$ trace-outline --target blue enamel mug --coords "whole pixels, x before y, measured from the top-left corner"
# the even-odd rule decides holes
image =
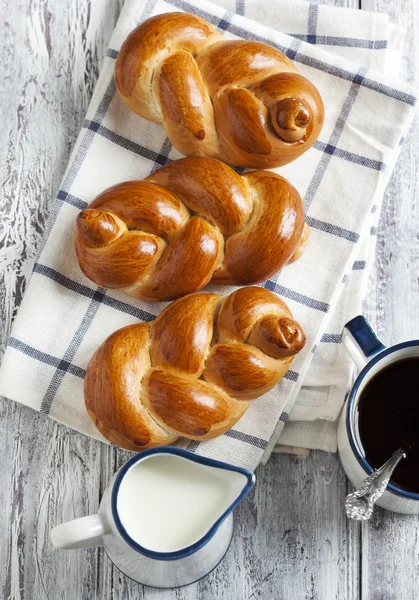
[[[359,399],[365,387],[372,378],[384,368],[392,363],[405,358],[419,356],[419,340],[406,341],[387,348],[379,339],[366,319],[362,316],[357,316],[345,325],[342,336],[342,343],[354,362],[359,373],[355,381],[341,413],[338,430],[338,450],[343,467],[352,484],[358,489],[366,477],[374,470],[365,457],[359,433],[357,416]],[[402,489],[393,483],[389,483],[385,492],[376,504],[391,511],[410,514],[419,514],[419,495]]]
[[[251,471],[226,463],[200,456],[179,448],[164,446],[142,451],[126,462],[112,478],[103,494],[98,513],[79,518],[56,526],[51,533],[51,541],[56,548],[67,550],[102,546],[108,556],[119,570],[132,579],[146,585],[162,588],[180,587],[199,580],[217,566],[226,553],[231,541],[233,529],[233,510],[255,484],[255,476]]]

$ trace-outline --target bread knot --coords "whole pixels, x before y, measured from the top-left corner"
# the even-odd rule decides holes
[[[123,44],[116,60],[115,71],[116,86],[124,102],[134,111],[146,119],[163,124],[172,143],[183,155],[212,157],[233,165],[255,168],[274,168],[293,161],[313,145],[321,130],[324,117],[324,108],[319,92],[311,82],[300,74],[291,60],[284,54],[270,45],[256,41],[227,40],[209,23],[196,15],[185,13],[167,13],[150,18],[133,30]]]
[[[211,439],[229,430],[244,413],[254,399],[268,391],[285,375],[295,356],[304,346],[305,338],[302,328],[294,319],[286,304],[275,294],[263,288],[251,287],[240,289],[226,297],[215,294],[200,293],[182,298],[167,306],[152,323],[140,323],[120,329],[107,338],[94,354],[87,367],[84,390],[87,410],[99,431],[111,442],[126,449],[137,451],[157,445],[170,444],[182,437],[198,440]]]
[[[304,223],[304,208],[298,192],[287,180],[274,173],[265,171],[253,171],[242,176],[220,161],[206,158],[185,158],[168,164],[142,181],[134,181],[121,183],[103,192],[77,217],[76,251],[79,264],[85,275],[99,286],[123,290],[134,297],[150,301],[171,300],[199,290],[210,282],[239,285],[253,284],[266,280],[303,251],[308,239],[308,227]]]

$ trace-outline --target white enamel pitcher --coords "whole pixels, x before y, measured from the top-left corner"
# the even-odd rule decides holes
[[[108,556],[119,570],[137,582],[154,587],[167,588],[182,586],[195,582],[210,572],[221,561],[228,549],[233,533],[233,510],[255,484],[255,476],[251,471],[228,464],[196,455],[183,449],[164,446],[145,451],[132,457],[112,478],[105,491],[97,514],[83,517],[57,526],[51,531],[51,539],[54,546],[60,549],[72,549],[103,546]]]

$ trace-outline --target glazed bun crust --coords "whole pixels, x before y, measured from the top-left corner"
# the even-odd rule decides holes
[[[198,16],[186,13],[169,13],[152,17],[134,29],[122,46],[115,64],[115,81],[122,99],[133,111],[148,120],[163,124],[173,145],[184,155],[213,157],[232,165],[254,168],[274,168],[293,161],[310,148],[319,135],[324,119],[324,108],[319,92],[311,82],[299,73],[294,64],[280,51],[267,44],[256,41],[227,40],[210,24]]]
[[[308,239],[309,228],[304,224],[304,211],[302,201],[296,189],[285,179],[274,173],[266,171],[254,171],[241,176],[223,162],[207,158],[185,158],[168,164],[142,181],[134,181],[121,183],[103,192],[77,217],[76,252],[80,266],[85,275],[99,286],[123,290],[134,297],[150,301],[172,300],[197,291],[210,282],[240,285],[254,284],[266,280],[284,266],[302,254]]]
[[[303,348],[305,341],[304,333],[284,302],[273,293],[263,288],[251,287],[240,289],[226,297],[204,293],[187,296],[167,306],[152,323],[141,323],[120,329],[107,338],[94,354],[87,368],[84,385],[85,403],[89,414],[99,431],[111,442],[125,449],[137,451],[159,445],[170,444],[180,437],[198,440],[211,439],[229,430],[245,412],[252,400],[269,390],[284,376],[297,353]]]

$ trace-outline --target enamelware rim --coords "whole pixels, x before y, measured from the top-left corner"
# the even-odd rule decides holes
[[[112,515],[118,531],[126,543],[138,552],[150,558],[161,560],[175,560],[184,558],[191,555],[201,548],[211,539],[225,519],[234,509],[253,487],[255,483],[255,474],[249,470],[227,463],[197,455],[189,451],[180,448],[168,446],[162,446],[143,451],[129,459],[118,472],[112,489],[111,498],[111,507]],[[117,499],[120,486],[125,475],[132,466],[145,458],[155,454],[167,454],[176,455],[200,464],[232,471],[240,473],[246,477],[247,481],[241,492],[237,498],[215,522],[203,537],[193,544],[189,546],[176,551],[168,552],[160,552],[151,550],[144,547],[139,544],[128,534],[119,517],[117,506]]]
[[[410,347],[419,346],[419,340],[410,340],[412,341],[403,342],[385,349],[378,353],[375,357],[370,360],[359,374],[353,386],[348,398],[347,411],[347,420],[346,424],[349,441],[354,454],[360,465],[367,474],[371,474],[374,470],[363,455],[359,442],[359,433],[357,437],[355,430],[354,415],[355,403],[360,386],[372,367],[389,355],[399,350]],[[415,500],[419,500],[419,493],[415,493],[404,490],[392,483],[387,484],[387,490],[396,495]]]

